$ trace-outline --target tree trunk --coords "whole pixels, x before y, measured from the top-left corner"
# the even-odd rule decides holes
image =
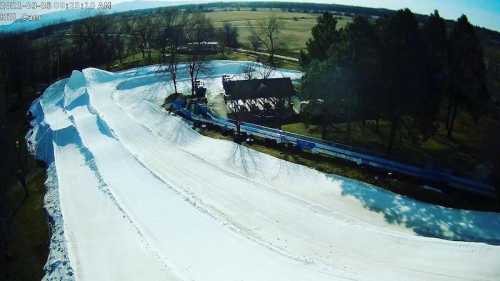
[[[321,125],[321,137],[324,141],[326,138],[326,126],[327,128],[326,122],[323,121]]]
[[[350,142],[351,140],[352,125],[351,118],[350,114],[349,114],[347,122],[347,141]]]
[[[455,103],[452,110],[450,119],[449,124],[447,135],[449,139],[452,139],[452,135],[456,118],[458,109],[458,104]]]
[[[390,132],[389,141],[387,149],[387,154],[390,155],[392,151],[397,130],[399,125],[399,121],[398,119],[394,119],[391,123],[391,128]]]
[[[123,51],[121,48],[118,50],[118,56],[120,64],[122,63]]]
[[[328,125],[327,118],[327,112],[324,108],[322,111],[321,119],[320,117],[321,123],[321,138],[325,140],[326,140],[327,130],[327,123]]]
[[[17,81],[16,82],[16,86],[17,96],[19,104],[22,104],[23,96],[23,85],[21,81],[19,80]],[[15,79],[19,79],[21,78],[17,78]]]
[[[9,78],[8,73],[5,78],[4,87],[4,103],[3,107],[4,111],[2,113],[2,117],[1,115],[2,121],[6,121],[7,117],[8,108],[9,94]]]
[[[176,72],[174,71],[171,72],[172,79],[174,86],[174,91],[177,95],[178,92],[177,89]]]
[[[270,48],[269,52],[270,54],[270,58],[269,56],[271,66],[274,66],[274,54],[275,50],[274,45],[274,41],[272,35],[271,35],[269,39],[270,39]]]
[[[453,102],[453,98],[451,97],[449,97],[448,104],[447,114],[446,125],[446,129],[449,130],[450,126],[450,122],[452,114]]]

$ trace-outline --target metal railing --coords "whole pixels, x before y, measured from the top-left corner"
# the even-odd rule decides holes
[[[316,154],[322,154],[342,159],[353,162],[359,165],[364,165],[378,169],[415,177],[437,184],[444,184],[450,187],[460,190],[475,193],[484,196],[495,198],[496,194],[495,189],[492,185],[472,179],[458,176],[446,171],[438,169],[431,169],[387,159],[346,145],[330,142],[277,129],[263,126],[251,123],[240,122],[240,132],[252,136],[274,141],[279,144],[288,144],[303,150]],[[195,104],[195,108],[194,112],[184,108],[180,108],[176,110],[179,115],[194,122],[210,124],[226,131],[236,131],[236,121],[229,119],[215,116],[205,105]]]

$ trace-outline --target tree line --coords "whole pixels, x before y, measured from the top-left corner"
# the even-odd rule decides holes
[[[81,69],[89,66],[111,68],[116,64],[120,64],[129,57],[139,53],[145,64],[166,63],[173,60],[191,61],[192,65],[192,73],[194,77],[201,68],[197,63],[206,57],[206,52],[197,56],[195,52],[178,56],[183,46],[191,42],[196,47],[196,42],[217,41],[222,48],[238,46],[238,30],[229,23],[225,23],[221,28],[215,28],[211,20],[203,13],[199,12],[185,11],[173,8],[162,8],[137,14],[129,13],[108,16],[100,15],[85,19],[20,34],[0,34],[0,84],[4,93],[3,98],[10,99],[17,94],[20,101],[22,94],[28,86],[32,91],[39,83],[46,84],[61,78],[69,73],[74,69]]]
[[[317,24],[312,30],[312,37],[307,43],[306,51],[301,53],[301,63],[305,71],[302,92],[305,98],[318,101],[315,107],[324,136],[329,127],[337,123],[347,123],[347,133],[349,138],[352,122],[359,122],[364,126],[367,120],[374,120],[378,126],[380,119],[390,123],[390,132],[387,137],[387,154],[392,152],[397,134],[403,134],[416,143],[423,142],[437,132],[439,124],[444,123],[449,138],[453,138],[456,118],[459,111],[467,111],[476,121],[488,110],[489,96],[486,85],[486,72],[482,47],[474,28],[469,22],[466,16],[461,16],[449,31],[445,21],[436,10],[423,24],[419,24],[415,15],[408,9],[403,9],[389,16],[373,20],[358,15],[347,27],[338,30],[336,18],[332,14],[326,13],[319,17]],[[444,107],[444,120],[439,119]]]

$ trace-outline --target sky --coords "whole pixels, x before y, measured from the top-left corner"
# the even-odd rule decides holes
[[[267,0],[269,1],[298,2],[332,3],[358,6],[393,9],[409,8],[416,13],[425,14],[429,14],[436,9],[440,12],[441,16],[447,19],[455,19],[463,14],[467,15],[470,21],[475,25],[481,26],[500,31],[500,0],[408,0],[318,0]],[[176,0],[172,1],[166,0],[151,0],[149,1],[180,2],[190,2],[188,3],[199,2],[203,3],[210,2],[234,2],[235,0],[204,0],[199,1],[189,0]],[[73,1],[88,2],[92,1],[94,2],[105,1],[107,0],[75,0]],[[128,2],[131,0],[110,0],[114,4],[122,2]],[[43,1],[41,0],[20,0],[23,1]],[[71,1],[69,0],[53,0],[56,1]],[[1,3],[9,0],[0,0]],[[237,0],[235,1],[246,1],[244,0]],[[53,1],[51,0],[42,0],[45,1]]]
[[[392,9],[410,8],[414,12],[422,14],[429,14],[435,9],[439,10],[442,17],[449,19],[455,19],[463,14],[467,15],[470,21],[475,25],[477,25],[500,31],[500,0],[411,0],[347,0],[325,1],[309,1],[305,0],[304,2],[313,2],[334,3],[358,6],[387,8]]]

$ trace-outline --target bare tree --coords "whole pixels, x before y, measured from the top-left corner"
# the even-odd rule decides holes
[[[258,69],[259,74],[261,78],[261,79],[265,79],[269,78],[272,74],[274,72],[275,68],[273,65],[274,64],[269,64],[263,63]]]
[[[74,25],[72,29],[73,43],[78,50],[76,60],[83,64],[98,65],[107,61],[111,58],[112,48],[106,37],[109,31],[109,23],[102,14],[94,17],[86,19],[80,24]]]
[[[0,126],[4,126],[3,125],[4,120],[7,116],[8,100],[8,96],[9,88],[8,90],[9,73],[8,71],[9,67],[7,57],[8,59],[8,54],[6,40],[0,37],[0,84],[3,88],[1,92],[3,97],[1,97],[0,104]],[[0,136],[0,141],[2,138]],[[1,131],[2,127],[0,127]]]
[[[188,71],[191,81],[191,94],[194,95],[196,82],[200,73],[209,72],[209,69],[206,60],[207,53],[203,46],[211,39],[214,38],[215,30],[211,21],[203,13],[192,13],[187,21],[185,28],[186,41],[189,45],[189,58],[187,63]]]
[[[274,15],[266,19],[258,21],[257,22],[256,26],[254,26],[249,22],[251,30],[251,37],[250,35],[251,42],[254,40],[258,41],[265,49],[269,54],[269,62],[274,66],[274,57],[276,52],[281,46],[283,44],[280,38],[281,30],[283,25],[279,18]]]
[[[239,46],[238,38],[239,34],[238,33],[238,29],[231,24],[229,23],[224,23],[223,27],[221,29],[217,30],[217,38],[222,47],[222,53],[224,53],[225,48],[228,47],[234,48]]]
[[[245,80],[251,80],[256,79],[255,66],[253,63],[243,63],[241,67],[241,71]]]
[[[160,72],[168,72],[173,83],[174,87],[174,92],[178,94],[177,83],[177,78],[179,62],[179,57],[181,48],[184,44],[186,39],[185,36],[185,26],[188,19],[186,13],[179,14],[177,10],[172,10],[163,17],[161,29],[157,45],[158,45],[161,53],[160,60]]]
[[[146,16],[135,19],[131,24],[131,29],[142,55],[143,60],[146,56],[146,51],[149,59],[151,62],[151,43],[154,32],[152,26],[153,28],[153,23],[151,18]]]
[[[259,38],[255,32],[253,32],[249,35],[248,39],[254,51],[258,51],[262,45],[260,40],[259,39]]]
[[[276,68],[269,64],[260,64],[260,65],[253,63],[246,63],[241,66],[241,71],[245,80],[262,79],[266,79],[270,77],[275,69]]]
[[[126,56],[129,56],[134,55],[140,51],[140,45],[137,39],[137,37],[134,31],[134,21],[130,20],[126,20],[123,24],[122,29],[122,33],[127,35],[128,38],[126,46]]]

